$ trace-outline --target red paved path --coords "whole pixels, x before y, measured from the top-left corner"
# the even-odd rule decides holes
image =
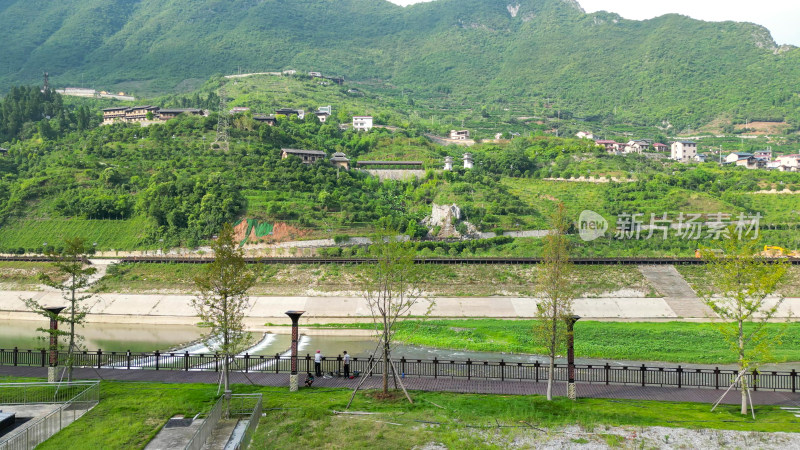
[[[578,383],[577,388],[579,397],[714,403],[725,390],[693,388],[644,387],[632,385],[611,385]],[[407,388],[412,390],[491,394],[518,395],[545,394],[546,382],[485,380],[469,380],[462,378],[409,377],[403,380]],[[101,369],[76,368],[74,374],[76,379],[95,379],[175,383],[219,383],[219,374],[214,372]],[[245,373],[235,372],[231,374],[231,383],[271,386],[288,386],[289,374]],[[764,391],[757,391],[752,393],[755,404],[800,407],[800,393]],[[40,367],[24,367],[0,366],[0,375],[41,378],[46,378],[48,369]],[[316,378],[313,387],[335,387],[354,388],[358,381],[341,378]],[[372,376],[363,384],[366,389],[380,388],[381,380],[380,376]],[[737,393],[730,392],[723,403],[738,404],[740,399]],[[562,382],[556,385],[556,395],[566,395],[566,385]],[[301,374],[301,385],[306,376]]]

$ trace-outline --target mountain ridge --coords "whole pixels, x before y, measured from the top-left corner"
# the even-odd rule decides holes
[[[0,64],[0,89],[14,84],[39,82],[43,70],[51,73],[52,84],[134,89],[148,93],[169,92],[193,79],[204,80],[216,74],[235,72],[240,66],[250,71],[289,69],[324,71],[353,80],[380,79],[405,88],[417,95],[447,95],[473,102],[519,101],[542,105],[545,99],[558,99],[558,109],[599,120],[655,122],[668,118],[687,125],[703,123],[721,115],[769,119],[793,118],[797,113],[796,93],[800,90],[800,50],[777,45],[767,29],[759,25],[735,22],[705,22],[674,14],[643,21],[630,20],[609,12],[586,13],[575,0],[444,0],[401,7],[384,0],[133,0],[64,0],[59,2],[7,0],[0,9],[0,37],[10,49]]]

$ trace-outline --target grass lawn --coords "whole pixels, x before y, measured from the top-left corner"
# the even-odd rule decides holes
[[[654,323],[578,321],[575,327],[575,351],[576,357],[707,364],[733,364],[737,359],[713,324],[676,322]],[[532,339],[533,320],[472,319],[468,320],[453,320],[406,321],[398,324],[396,338],[404,343],[424,346],[462,350],[536,354],[545,354],[545,348]],[[800,323],[793,323],[786,326],[786,333],[778,344],[772,348],[775,362],[800,361]],[[330,325],[339,328],[372,328],[371,324]],[[773,332],[782,329],[783,324],[769,324]]]
[[[140,217],[126,220],[103,220],[54,218],[38,220],[34,219],[12,219],[3,225],[3,231],[0,235],[0,248],[7,249],[40,249],[46,241],[50,246],[61,245],[66,238],[82,237],[89,243],[97,243],[96,249],[100,251],[113,249],[120,250],[128,250],[139,249],[148,223],[148,219]]]
[[[48,263],[20,261],[0,261],[0,285],[3,289],[10,290],[36,290],[41,289],[41,284],[38,278],[39,273],[46,273],[53,277],[57,274],[56,270]]]
[[[776,407],[766,406],[756,407],[757,420],[738,414],[738,406],[723,405],[712,413],[708,404],[663,402],[580,399],[574,402],[560,397],[549,403],[543,396],[511,396],[422,392],[412,392],[415,403],[410,405],[403,399],[377,400],[372,390],[357,394],[351,410],[378,413],[374,415],[352,416],[332,414],[344,410],[351,392],[345,389],[311,388],[292,393],[286,388],[233,385],[234,393],[260,392],[264,394],[264,415],[253,439],[253,448],[410,448],[438,443],[450,448],[502,448],[517,439],[536,437],[546,439],[564,426],[578,425],[588,432],[581,437],[590,442],[622,443],[625,437],[610,434],[607,427],[618,426],[645,427],[652,426],[758,431],[797,431],[800,420]],[[142,448],[160,429],[169,418],[176,414],[190,416],[210,410],[215,398],[217,385],[140,383],[102,381],[100,405],[37,448],[44,449],[79,449]],[[0,377],[3,382],[23,380]]]
[[[532,265],[432,265],[426,267],[423,289],[432,295],[441,296],[468,297],[500,295],[523,296],[533,295],[538,266]],[[260,266],[263,271],[258,283],[250,290],[251,295],[305,295],[347,293],[358,295],[359,281],[363,267],[359,265],[270,265]],[[192,279],[202,273],[203,266],[192,264],[161,264],[138,263],[116,265],[96,288],[102,292],[141,293],[170,292],[178,293],[191,292],[194,287]],[[660,296],[634,266],[621,265],[617,266],[576,266],[576,281],[579,290],[589,297],[601,296],[605,293],[622,289],[637,290],[650,297]]]

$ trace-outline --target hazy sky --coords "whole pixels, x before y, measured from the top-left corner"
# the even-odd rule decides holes
[[[603,10],[617,13],[626,18],[639,20],[651,18],[669,13],[677,13],[708,21],[721,21],[728,20],[754,22],[768,28],[778,44],[792,44],[800,47],[800,0],[671,0],[667,1],[645,0],[578,0],[582,7],[588,12]],[[394,3],[404,5],[432,0],[388,0]],[[513,4],[514,0],[508,1]]]

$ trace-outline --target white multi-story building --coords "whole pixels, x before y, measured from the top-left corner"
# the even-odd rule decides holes
[[[352,121],[353,127],[356,131],[370,131],[373,127],[373,116],[354,116]]]
[[[779,170],[786,171],[800,171],[800,154],[793,154],[791,155],[784,155],[776,157],[775,161],[778,163]]]
[[[692,141],[677,141],[672,143],[671,150],[671,159],[683,162],[695,161],[697,154],[697,144]]]
[[[470,138],[470,132],[467,130],[451,130],[450,132],[450,136],[449,136],[451,140],[466,140]]]

